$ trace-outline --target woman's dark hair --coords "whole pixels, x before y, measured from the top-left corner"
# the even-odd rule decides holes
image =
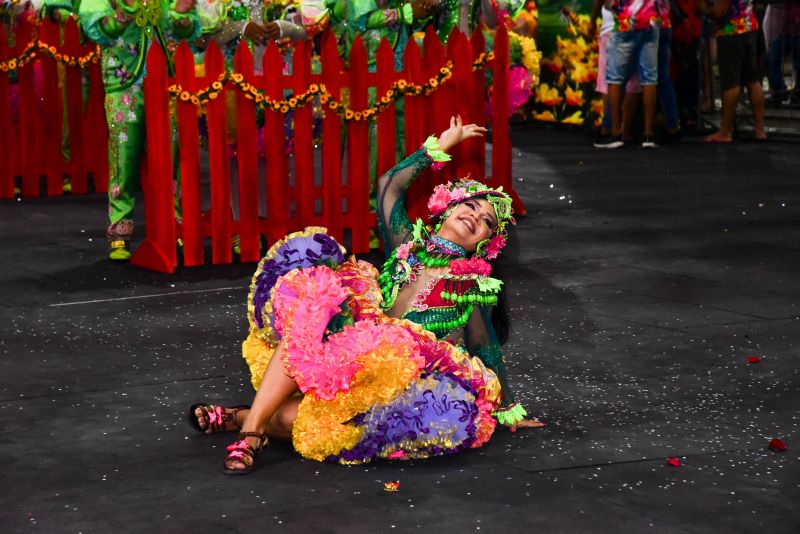
[[[491,322],[497,336],[499,342],[502,346],[508,339],[511,327],[509,310],[505,287],[497,294],[498,299],[496,305],[492,308],[491,317]],[[495,265],[493,269],[493,278],[503,279],[502,273],[503,269],[498,267],[500,265]]]

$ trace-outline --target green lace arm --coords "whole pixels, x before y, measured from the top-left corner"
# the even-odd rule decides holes
[[[82,28],[87,37],[94,42],[102,46],[110,46],[116,38],[123,33],[128,24],[118,22],[114,18],[115,12],[107,0],[83,0],[78,8],[78,12]]]
[[[499,422],[507,426],[513,426],[525,417],[527,413],[522,406],[517,403],[509,382],[501,347],[491,322],[489,309],[485,306],[479,306],[473,314],[465,329],[465,339],[467,348],[471,355],[476,356],[490,369],[498,376],[501,386],[502,399],[501,406],[494,414]]]
[[[378,231],[384,246],[384,251],[388,258],[392,250],[410,238],[412,229],[412,225],[405,208],[405,192],[419,175],[425,170],[435,164],[439,164],[449,160],[450,156],[440,150],[437,139],[431,135],[422,147],[379,178],[377,192],[378,201],[377,206]]]

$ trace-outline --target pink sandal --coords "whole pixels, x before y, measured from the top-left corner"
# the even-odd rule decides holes
[[[242,475],[250,473],[254,470],[254,465],[255,455],[259,452],[263,450],[268,441],[266,433],[262,434],[255,432],[240,432],[237,437],[237,441],[227,447],[228,453],[223,465],[223,473],[229,475]],[[245,467],[242,469],[233,469],[229,467],[229,461],[237,461],[242,463]],[[247,443],[246,437],[255,437],[259,439],[258,445],[254,447]]]
[[[189,422],[199,433],[210,434],[226,431],[226,424],[230,422],[236,423],[236,414],[243,409],[250,409],[250,405],[240,405],[231,408],[231,411],[226,413],[226,409],[222,406],[210,404],[197,403],[190,406],[187,416]],[[197,407],[205,411],[208,418],[208,423],[205,428],[201,427],[196,413]]]

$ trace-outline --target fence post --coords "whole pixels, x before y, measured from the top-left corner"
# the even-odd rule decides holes
[[[230,185],[230,163],[228,153],[226,109],[226,91],[224,86],[216,98],[207,104],[211,205],[212,264],[226,264],[232,262],[232,223]],[[213,85],[223,73],[225,69],[223,57],[216,43],[212,40],[205,53],[205,64],[208,81]]]
[[[342,122],[339,116],[323,105],[324,112],[322,150],[322,166],[323,208],[324,219],[330,235],[339,241],[343,241],[342,218]],[[322,63],[321,84],[325,86],[332,97],[338,101],[341,97],[341,73],[342,67],[335,35],[328,29],[322,37]]]
[[[294,165],[295,207],[299,228],[318,223],[319,219],[315,213],[315,201],[317,197],[314,185],[312,118],[312,104],[297,108],[293,113],[294,131]],[[292,60],[292,89],[295,97],[308,89],[310,76],[310,59],[312,52],[311,42],[301,41],[294,45]]]
[[[68,134],[69,148],[69,157],[68,172],[70,176],[72,194],[84,194],[88,191],[86,172],[84,161],[84,140],[81,134],[81,125],[83,114],[83,103],[82,70],[76,66],[66,68],[65,82],[66,86],[66,105],[65,110]],[[79,32],[75,17],[70,17],[65,25],[64,34],[64,49],[66,54],[74,57],[82,55],[83,49],[80,43]]]
[[[471,87],[470,96],[467,106],[470,110],[471,122],[483,126],[487,126],[487,120],[485,102],[487,89],[486,84],[486,69],[485,67],[469,73],[469,78]],[[474,142],[481,147],[473,151],[477,173],[474,178],[486,179],[486,137]],[[471,72],[471,62],[477,59],[485,50],[485,40],[481,28],[477,28],[470,39],[472,55],[469,68]]]
[[[384,112],[377,116],[378,158],[377,176],[381,176],[397,164],[396,144],[396,124],[395,101],[386,107]],[[378,47],[376,61],[377,65],[376,104],[380,103],[380,98],[384,96],[396,78],[394,67],[394,52],[387,40],[383,39]]]
[[[3,153],[0,157],[0,198],[14,198],[14,175],[11,162],[11,154],[14,154],[10,141],[14,136],[12,127],[11,116],[10,88],[9,85],[10,79],[9,72],[0,72],[0,131],[5,132],[5,141],[2,149]],[[7,36],[4,27],[0,24],[0,61],[5,61],[12,56],[9,54]]]
[[[369,217],[370,212],[369,197],[370,186],[369,179],[369,150],[368,121],[348,121],[347,159],[349,175],[348,221],[352,236],[351,253],[369,253],[370,232]],[[367,107],[367,57],[366,50],[360,37],[356,37],[351,48],[349,68],[350,108],[355,111],[361,111]]]
[[[103,193],[108,191],[109,156],[107,151],[96,147],[108,147],[108,127],[105,109],[105,94],[102,82],[100,60],[89,65],[89,88],[87,104],[84,119],[81,123],[81,134],[83,138],[83,159],[86,170],[92,172],[95,193]]]
[[[421,101],[421,97],[403,96],[403,100],[405,119],[405,144],[404,157],[408,155],[419,147],[424,140],[424,105]],[[410,83],[418,83],[423,79],[420,50],[415,40],[410,39],[406,45],[404,52],[404,68],[403,77]],[[408,194],[407,209],[412,219],[424,215],[424,200],[418,195]]]
[[[241,90],[236,90],[238,183],[239,187],[239,208],[240,262],[256,262],[260,259],[258,210],[259,202],[257,152],[256,110],[253,100]],[[248,79],[253,79],[253,59],[249,48],[243,39],[235,55],[235,71]]]
[[[156,45],[151,47],[146,60],[147,75],[144,79],[145,113],[147,144],[147,180],[142,180],[145,208],[146,239],[135,252],[130,260],[133,265],[167,273],[174,272],[177,262],[174,212],[173,207],[173,185],[171,147],[172,143],[167,88],[166,59],[160,46]]]
[[[41,58],[42,83],[41,94],[42,113],[37,119],[39,130],[38,137],[41,143],[39,147],[39,164],[47,178],[47,196],[63,196],[63,179],[65,163],[63,149],[62,96],[58,72],[59,65],[56,59],[44,54]],[[39,26],[39,37],[41,42],[57,50],[61,49],[60,34],[60,27],[48,19],[44,19]]]
[[[180,163],[182,220],[180,226],[183,243],[183,262],[185,266],[203,265],[204,261],[203,234],[201,219],[201,200],[199,166],[199,139],[197,109],[191,101],[184,101],[178,97],[177,102],[177,111]],[[175,62],[176,82],[186,90],[193,92],[198,89],[195,74],[194,58],[186,42],[182,42],[177,50]]]
[[[39,180],[37,151],[40,141],[37,137],[38,127],[36,104],[37,96],[35,78],[35,73],[37,69],[37,60],[33,59],[25,66],[18,69],[19,103],[19,119],[20,123],[19,132],[20,151],[22,162],[22,197],[35,197],[39,195]],[[21,51],[34,40],[33,29],[29,22],[23,20],[18,23],[16,35],[16,50]]]
[[[275,243],[286,235],[289,215],[288,204],[288,165],[285,152],[284,117],[280,112],[268,108],[265,112],[265,147],[266,169],[267,213],[266,235],[270,244]],[[283,61],[277,46],[273,43],[267,45],[263,58],[263,86],[266,96],[274,100],[279,100],[283,98],[282,76],[283,68]]]
[[[495,33],[494,50],[493,81],[494,85],[492,118],[493,130],[492,179],[494,187],[502,186],[507,193],[511,195],[515,212],[522,217],[527,213],[525,208],[512,186],[512,150],[510,140],[508,111],[509,107],[509,43],[507,30],[504,25],[500,25]]]

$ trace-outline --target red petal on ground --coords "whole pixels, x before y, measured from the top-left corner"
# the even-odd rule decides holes
[[[669,457],[671,458],[667,458],[667,465],[669,465],[673,467],[680,467],[681,465],[681,461],[679,458],[675,457]]]
[[[782,452],[788,449],[787,443],[777,438],[770,441],[769,448],[770,450]]]
[[[755,363],[759,363],[761,360],[761,358],[757,356],[752,356],[747,358],[747,363],[751,364]]]

